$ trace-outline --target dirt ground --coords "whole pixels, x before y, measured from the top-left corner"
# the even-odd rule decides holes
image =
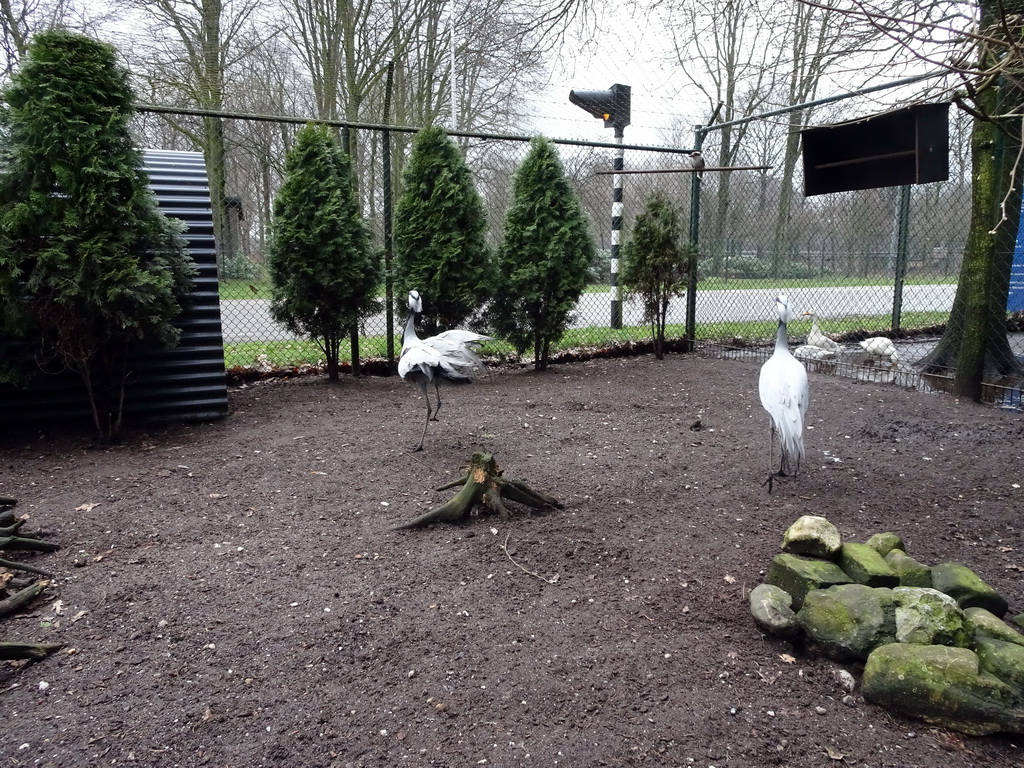
[[[48,433],[0,438],[0,495],[20,499],[17,509],[64,546],[58,553],[22,557],[58,574],[49,598],[0,624],[3,639],[63,643],[65,648],[41,663],[0,665],[1,766],[338,766],[900,766],[1023,766],[1024,736],[966,737],[897,716],[844,691],[835,678],[840,666],[808,648],[764,638],[749,616],[747,593],[760,582],[787,526],[802,514],[826,515],[852,541],[889,529],[904,537],[911,555],[929,564],[953,559],[970,565],[1022,612],[1023,415],[899,388],[812,374],[806,472],[766,493],[768,422],[757,397],[757,363],[672,355],[554,365],[549,371],[495,370],[473,385],[452,389],[421,453],[413,453],[425,412],[418,391],[396,378],[275,380],[232,389],[228,419],[132,433],[118,446],[94,448],[84,439]],[[478,450],[493,452],[506,474],[559,497],[565,509],[407,531],[390,530],[452,497],[453,490],[438,492]]]

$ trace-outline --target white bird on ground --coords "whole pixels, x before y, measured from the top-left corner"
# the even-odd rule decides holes
[[[812,326],[807,336],[806,344],[826,350],[834,352],[840,348],[840,344],[830,338],[820,331],[815,313],[811,312],[804,312],[802,316],[810,316],[812,320]]]
[[[873,358],[888,359],[894,367],[897,367],[899,362],[899,356],[896,348],[891,339],[884,337],[870,337],[859,342],[860,346]]]
[[[468,383],[482,366],[482,362],[475,353],[476,348],[491,337],[460,329],[450,330],[422,340],[416,336],[415,327],[416,315],[422,312],[422,299],[417,290],[410,290],[408,300],[410,312],[403,333],[403,342],[398,368],[400,377],[418,385],[424,397],[426,405],[426,418],[420,440],[414,451],[421,451],[430,418],[437,420],[437,414],[442,404],[440,397],[439,384],[442,379],[452,383]],[[437,400],[437,407],[432,410],[427,387],[432,382],[434,386]]]
[[[830,350],[809,344],[799,346],[793,350],[793,356],[799,360],[807,362],[821,362],[835,359],[836,355],[836,350]]]
[[[806,368],[789,352],[788,343],[787,324],[796,317],[785,296],[780,296],[775,300],[779,319],[774,353],[761,368],[759,380],[759,392],[761,401],[771,420],[771,428],[769,458],[769,474],[765,482],[770,493],[775,478],[797,473],[804,456],[803,431],[804,420],[809,400],[809,390]],[[779,439],[781,454],[780,470],[773,473],[773,451],[776,433]]]

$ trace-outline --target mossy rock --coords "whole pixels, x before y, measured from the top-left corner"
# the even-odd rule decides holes
[[[853,582],[866,585],[870,587],[895,587],[901,583],[896,573],[876,550],[867,544],[853,543],[842,544],[837,563]]]
[[[849,583],[851,578],[834,563],[826,560],[801,557],[796,555],[784,553],[774,556],[765,581],[780,588],[792,596],[794,609],[799,610],[807,593],[815,589],[823,589],[839,584]]]
[[[902,549],[893,549],[884,556],[886,562],[899,578],[900,585],[907,587],[932,588],[931,569],[908,555]]]
[[[961,647],[971,647],[974,639],[974,630],[964,612],[952,597],[931,588],[899,587],[892,590],[896,605],[896,640],[903,643],[946,645]]]
[[[792,595],[780,588],[770,584],[760,584],[751,591],[749,599],[752,616],[758,627],[768,634],[785,639],[792,639],[798,636],[801,630],[795,613],[792,609]]]
[[[1006,642],[987,636],[978,636],[975,651],[979,658],[980,667],[1005,683],[1015,688],[1018,694],[1024,696],[1024,646],[1014,643]]]
[[[823,517],[810,515],[806,515],[797,519],[784,534],[782,544],[783,552],[808,556],[817,558],[834,559],[838,553],[842,543],[840,534],[837,528]]]
[[[876,648],[868,657],[861,683],[862,693],[869,701],[938,726],[953,729],[973,736],[999,732],[1024,733],[1024,706],[1015,688],[982,669],[978,655],[969,649],[944,646],[893,643]]]
[[[872,535],[865,543],[876,551],[883,558],[887,556],[891,551],[896,550],[906,551],[905,545],[901,538],[894,533],[887,532]]]
[[[838,661],[864,660],[875,647],[895,641],[896,632],[895,603],[891,590],[858,584],[844,584],[821,590],[814,590],[808,593],[797,616],[799,623],[809,637],[818,644],[826,655]]]
[[[978,636],[985,635],[1002,641],[1024,646],[1024,635],[1022,635],[1010,625],[1002,620],[986,609],[977,607],[970,607],[964,612],[968,621]]]
[[[961,608],[979,607],[987,610],[1000,618],[1006,613],[1008,606],[1006,599],[984,581],[974,571],[959,563],[950,562],[933,566],[931,570],[932,586],[956,599]]]

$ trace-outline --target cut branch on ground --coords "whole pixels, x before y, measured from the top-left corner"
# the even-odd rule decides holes
[[[29,606],[50,586],[52,574],[39,567],[0,558],[0,568],[37,574],[48,578],[34,581],[4,577],[0,582],[0,596],[5,595],[9,588],[17,588],[17,591],[0,599],[0,618],[6,617]],[[0,551],[14,550],[21,551],[51,552],[59,549],[59,545],[44,540],[38,536],[31,534],[16,535],[28,518],[16,518],[12,510],[3,510],[0,514],[0,547]],[[41,660],[63,646],[57,644],[26,643],[20,642],[0,642],[0,660]],[[18,503],[15,499],[0,496],[0,506],[13,507]]]

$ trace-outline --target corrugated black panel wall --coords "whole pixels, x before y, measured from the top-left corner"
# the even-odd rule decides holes
[[[154,348],[133,357],[125,407],[125,423],[211,420],[227,415],[227,395],[215,249],[209,188],[201,153],[146,150],[144,154],[144,166],[161,210],[169,216],[181,219],[188,225],[184,234],[198,269],[190,305],[176,322],[182,330],[181,344],[174,349]],[[79,377],[67,374],[37,377],[28,389],[0,385],[0,432],[12,433],[37,424],[80,422],[87,428],[91,423],[90,409]]]

